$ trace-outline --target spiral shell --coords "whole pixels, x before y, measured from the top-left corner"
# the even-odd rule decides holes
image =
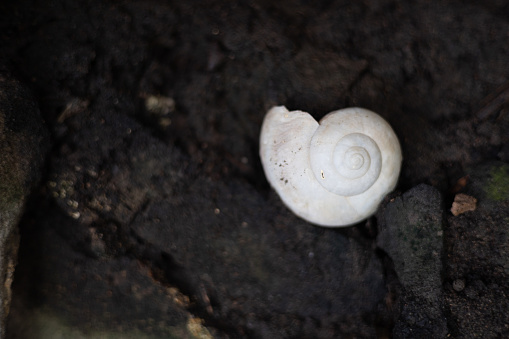
[[[300,111],[289,111],[282,105],[269,110],[263,122],[260,139],[260,156],[267,179],[286,205],[297,215],[308,221],[321,226],[336,227],[352,225],[372,215],[385,195],[394,189],[399,175],[402,160],[401,149],[396,135],[388,123],[376,113],[360,108],[347,108],[329,113],[318,123],[308,113]]]

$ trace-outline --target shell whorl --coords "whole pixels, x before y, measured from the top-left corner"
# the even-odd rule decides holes
[[[260,138],[260,154],[266,177],[284,202],[294,213],[311,222],[323,226],[337,227],[351,225],[364,219],[374,213],[383,197],[395,187],[399,174],[402,159],[400,145],[394,132],[388,123],[376,113],[360,108],[348,108],[329,113],[318,123],[307,113],[299,111],[289,112],[283,105],[270,109],[264,120]]]

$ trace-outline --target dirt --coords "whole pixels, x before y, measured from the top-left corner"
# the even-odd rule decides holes
[[[220,1],[65,1],[39,2],[27,0],[0,4],[0,61],[32,90],[51,134],[51,147],[40,188],[34,191],[21,224],[20,256],[15,278],[8,338],[27,338],[84,337],[134,335],[139,338],[304,338],[391,337],[402,311],[392,291],[399,281],[389,254],[377,247],[377,218],[371,218],[357,226],[341,229],[324,229],[306,223],[289,212],[265,180],[258,156],[258,135],[265,112],[275,104],[310,112],[317,120],[332,110],[349,106],[365,107],[379,113],[392,125],[401,142],[404,161],[396,196],[422,183],[433,186],[442,196],[444,244],[441,303],[451,337],[502,337],[509,333],[507,318],[490,315],[507,310],[509,288],[503,253],[507,249],[499,236],[508,222],[500,212],[508,205],[505,193],[496,191],[496,199],[472,188],[482,180],[459,180],[479,172],[478,167],[493,161],[509,163],[509,110],[507,105],[509,6],[501,1],[431,3],[427,1],[324,1],[316,3],[281,1],[224,2]],[[457,192],[473,195],[480,202],[495,201],[496,208],[480,209],[455,217],[448,211]],[[464,271],[473,261],[480,270]],[[483,249],[478,253],[469,245],[473,242]]]

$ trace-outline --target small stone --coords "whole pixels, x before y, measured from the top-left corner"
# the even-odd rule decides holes
[[[454,216],[457,216],[464,213],[468,211],[473,211],[476,209],[477,199],[471,196],[461,193],[456,195],[454,201],[452,205],[451,211]]]
[[[461,279],[455,279],[453,283],[453,289],[458,292],[462,291],[465,287],[465,281]]]
[[[149,113],[156,115],[163,116],[167,115],[175,110],[175,102],[173,98],[169,97],[151,95],[146,98],[145,103],[145,107]]]

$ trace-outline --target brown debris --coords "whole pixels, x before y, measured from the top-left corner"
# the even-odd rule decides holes
[[[457,216],[464,213],[468,211],[474,211],[476,208],[477,199],[471,196],[461,193],[456,195],[454,201],[452,205],[451,211],[454,216]]]

